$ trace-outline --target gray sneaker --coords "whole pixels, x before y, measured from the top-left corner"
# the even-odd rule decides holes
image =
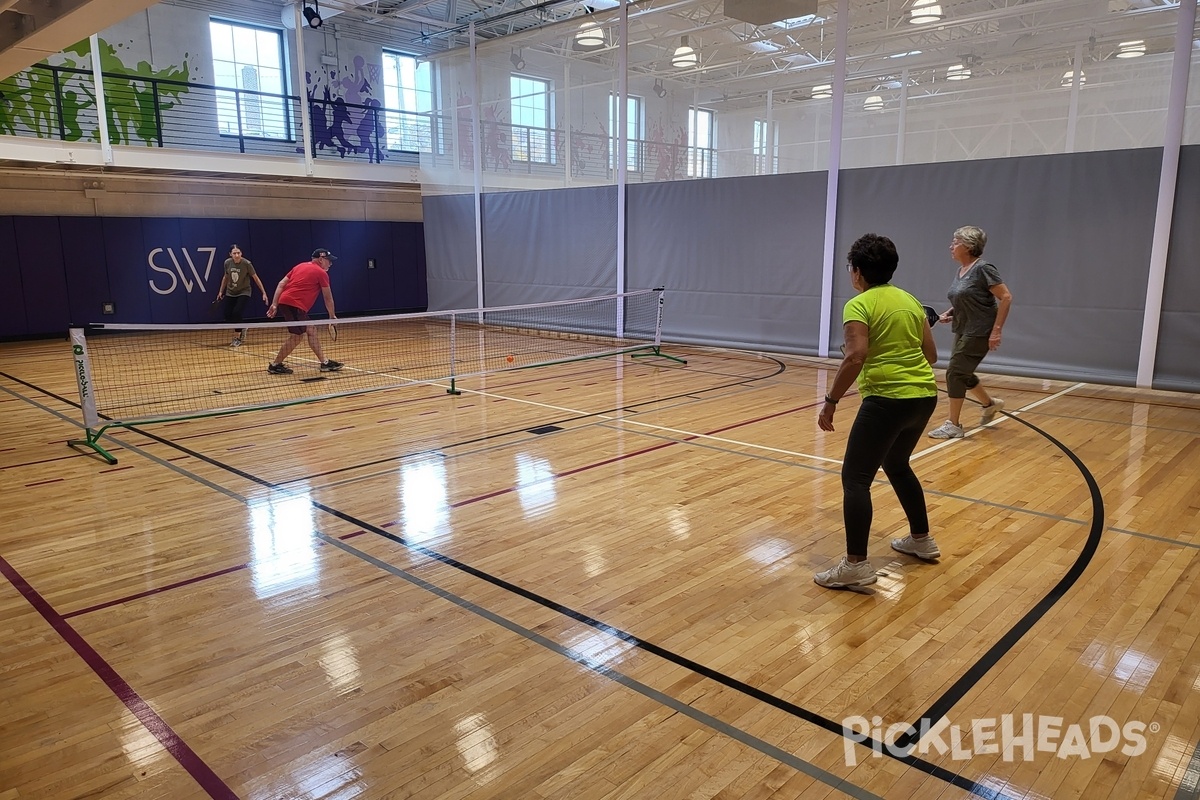
[[[946,439],[963,438],[965,433],[962,427],[947,420],[938,428],[929,432],[928,437],[936,439]]]
[[[342,370],[344,363],[330,359],[320,364],[319,370],[323,372],[332,372]]]
[[[982,407],[982,411],[980,425],[985,426],[992,422],[998,412],[1002,411],[1005,407],[1005,403],[1003,399],[993,397],[990,405]]]
[[[908,535],[903,538],[891,540],[891,547],[899,552],[915,556],[922,559],[931,560],[939,558],[941,554],[934,538],[930,535],[919,538]]]
[[[817,584],[829,588],[838,588],[869,585],[877,582],[877,575],[867,560],[855,563],[849,562],[847,558],[843,557],[840,562],[828,570],[816,573],[814,579]]]

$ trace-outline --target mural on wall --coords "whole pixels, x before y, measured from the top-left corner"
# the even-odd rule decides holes
[[[355,56],[352,68],[332,69],[316,73],[306,72],[306,80],[314,149],[336,151],[343,159],[348,154],[365,153],[371,163],[381,163],[387,156],[387,134],[386,115],[382,113],[382,103],[375,95],[375,87],[381,87],[382,67],[378,64],[367,64],[363,56]]]
[[[480,125],[482,132],[480,144],[482,166],[485,171],[511,171],[513,154],[510,144],[511,127],[505,113],[499,108],[501,100],[497,99],[480,110]],[[474,163],[472,106],[473,98],[459,85],[456,106],[456,120],[458,131],[459,164],[462,169],[472,169]]]
[[[686,126],[678,126],[673,138],[661,118],[657,121],[651,124],[649,137],[646,146],[646,158],[656,163],[655,180],[660,181],[674,180],[685,175],[688,155],[688,138]]]
[[[0,134],[19,134],[70,141],[100,141],[91,68],[91,48],[88,40],[84,40],[56,55],[59,64],[52,65],[47,60],[0,82]],[[188,91],[189,54],[185,53],[182,64],[155,70],[148,61],[140,61],[133,67],[126,66],[116,51],[134,43],[113,45],[99,38],[100,67],[104,75],[105,100],[109,136],[111,144],[130,144],[140,141],[148,146],[158,143],[158,119],[162,112],[173,108]]]

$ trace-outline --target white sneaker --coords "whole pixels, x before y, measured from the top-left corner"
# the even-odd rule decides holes
[[[963,438],[965,434],[962,427],[947,420],[938,428],[928,433],[928,437],[936,439],[946,439]]]
[[[847,558],[843,557],[840,562],[828,570],[816,573],[814,579],[817,584],[829,588],[837,588],[853,586],[863,586],[875,583],[878,579],[868,560],[855,563],[849,562]]]
[[[990,405],[983,407],[981,416],[980,425],[985,426],[992,422],[998,412],[1002,411],[1005,407],[1005,403],[1002,399],[993,397]]]
[[[931,560],[939,558],[941,554],[934,538],[930,535],[919,538],[908,535],[903,538],[891,540],[891,547],[899,552],[915,556],[922,559]]]

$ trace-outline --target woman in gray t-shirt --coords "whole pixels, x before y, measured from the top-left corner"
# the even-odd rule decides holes
[[[986,233],[976,226],[963,226],[954,231],[950,251],[959,268],[947,294],[952,306],[939,318],[940,322],[951,323],[955,338],[946,377],[949,400],[949,419],[928,435],[936,439],[962,438],[965,434],[959,418],[968,389],[983,405],[980,425],[987,425],[1004,406],[1004,400],[991,398],[974,372],[988,352],[1000,347],[1003,327],[1012,301],[1012,295],[1002,280],[995,266],[981,257],[987,241]]]

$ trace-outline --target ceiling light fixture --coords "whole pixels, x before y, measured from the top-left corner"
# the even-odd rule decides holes
[[[972,69],[964,64],[958,64],[952,66],[947,69],[946,79],[952,81],[959,81],[968,79],[972,77]]]
[[[863,109],[866,111],[876,111],[884,109],[884,102],[882,96],[878,95],[869,95],[864,102]]]
[[[832,97],[832,85],[824,84],[826,85],[818,85],[814,86],[811,95],[812,99],[828,99]]]
[[[579,50],[593,50],[604,47],[606,43],[604,32],[600,25],[589,19],[582,23],[574,37],[574,47]]]
[[[1063,87],[1072,87],[1074,82],[1075,72],[1072,70],[1068,70],[1063,74],[1061,85]],[[1079,85],[1081,86],[1086,84],[1086,73],[1081,70],[1079,73]]]
[[[909,22],[912,24],[927,24],[940,21],[944,16],[940,4],[934,0],[914,0],[909,12]]]
[[[699,64],[699,57],[697,51],[689,45],[688,36],[681,36],[680,45],[675,48],[671,60],[672,66],[679,69],[694,67]]]
[[[323,21],[319,13],[319,4],[315,2],[313,7],[304,6],[302,12],[309,26],[314,29],[322,27]]]
[[[515,50],[511,52],[510,61],[516,70],[523,70],[526,65],[524,60],[520,53]]]
[[[1116,58],[1133,58],[1145,55],[1146,51],[1146,46],[1144,40],[1133,40],[1131,41],[1121,42],[1118,46],[1118,50],[1116,54]]]
[[[661,78],[656,78],[653,85],[653,92],[660,98],[665,98],[667,91]]]

